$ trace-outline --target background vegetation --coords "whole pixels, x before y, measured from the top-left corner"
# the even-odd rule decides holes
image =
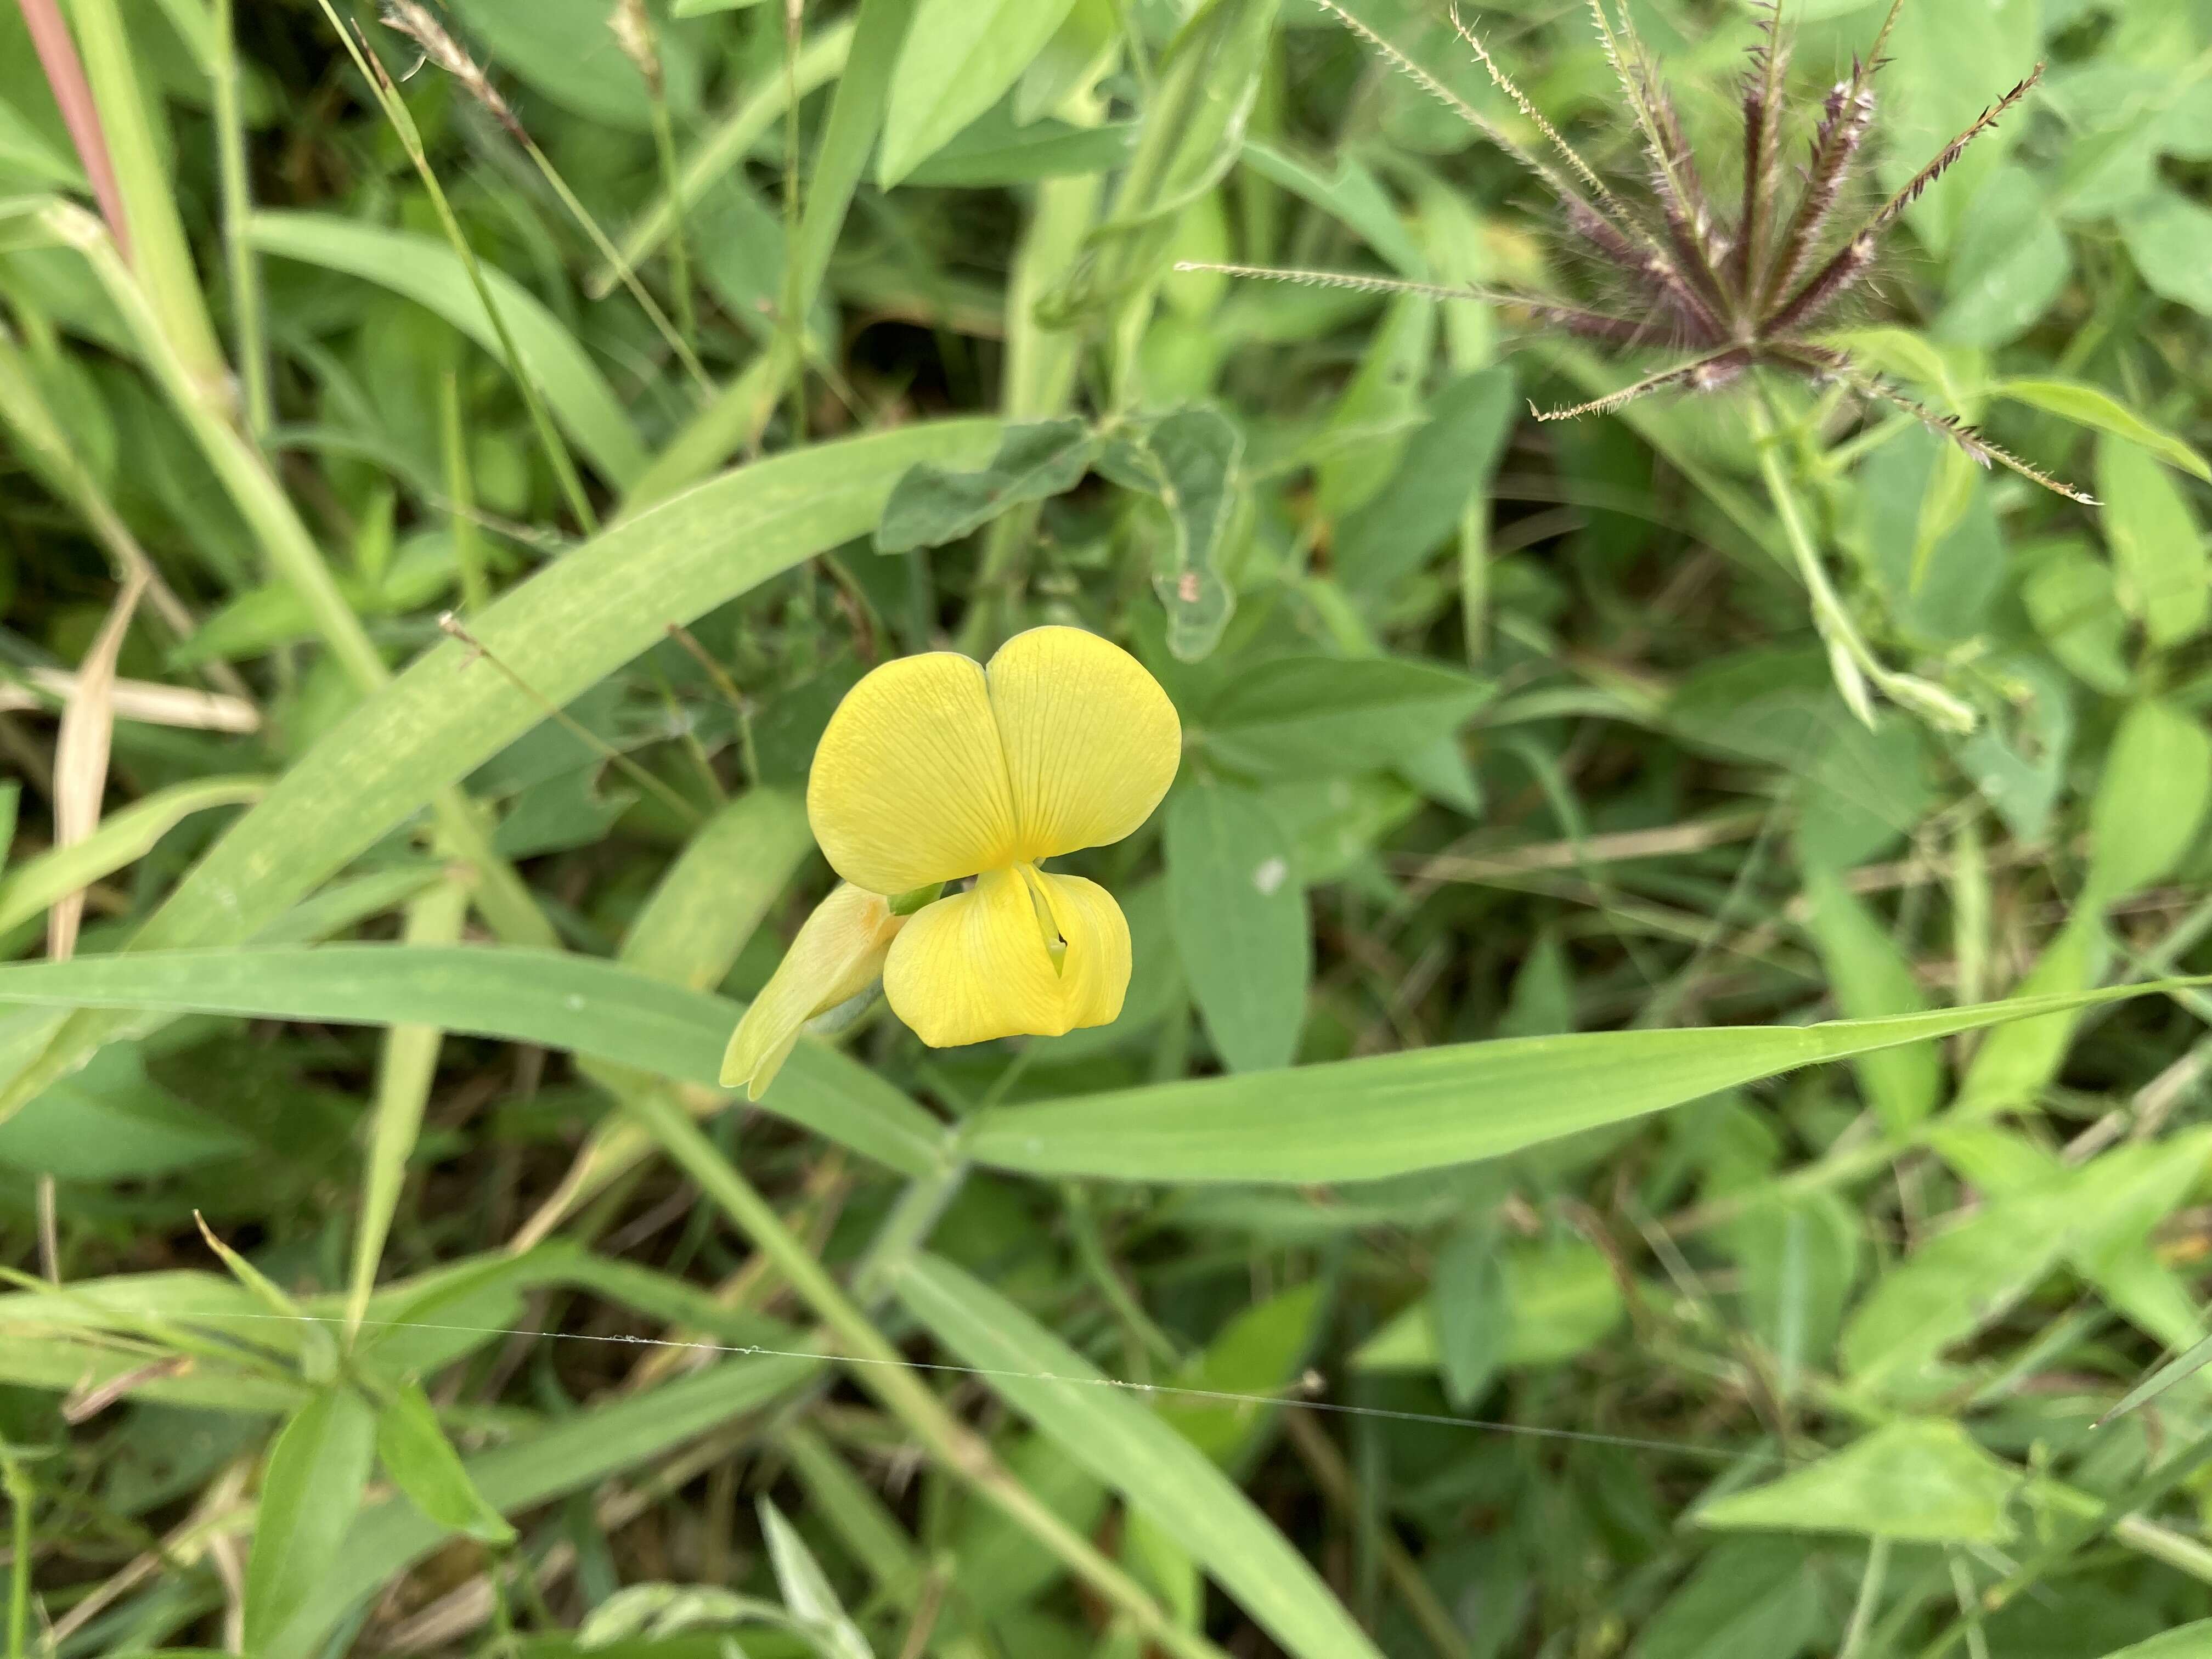
[[[10,1518],[8,1651],[896,1656],[1410,1655],[1654,1659],[2212,1652],[2212,1401],[2196,1376],[2093,1429],[2165,1355],[2196,1343],[2209,1243],[2206,994],[2143,982],[2212,969],[2204,484],[2212,298],[2212,6],[2201,0],[1907,0],[1880,76],[1874,173],[1890,188],[2041,58],[2046,82],[1904,217],[1848,338],[1856,356],[2105,501],[2092,511],[1970,460],[1908,415],[1783,380],[1540,427],[1524,402],[1581,402],[1638,374],[1484,304],[1178,273],[1179,260],[1314,267],[1603,295],[1522,171],[1308,0],[455,1],[447,11],[224,0],[72,0],[73,53],[0,14],[0,1459]],[[1182,781],[1152,828],[1075,866],[1117,891],[1136,938],[1127,1010],[1107,1030],[932,1054],[883,1013],[802,1051],[757,1109],[710,1087],[727,1030],[827,882],[797,794],[829,709],[871,662],[1070,621],[1129,643],[1169,686],[1190,736]],[[1616,177],[1641,155],[1588,14],[1565,0],[1501,0],[1466,12],[1544,112]],[[1756,9],[1723,0],[1631,0],[1724,203]],[[1362,0],[1358,15],[1505,131],[1537,141],[1429,0]],[[1798,0],[1792,166],[1821,98],[1881,21],[1880,0]],[[1832,642],[1875,686],[1863,721],[1838,691]]]

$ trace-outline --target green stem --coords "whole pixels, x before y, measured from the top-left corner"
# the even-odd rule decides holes
[[[1872,1540],[1858,1592],[1838,1659],[1860,1659],[1879,1607],[1885,1583],[1892,1544],[1887,1537],[1876,1537]]]
[[[0,1483],[4,1485],[12,1511],[11,1545],[12,1553],[8,1623],[7,1659],[25,1659],[28,1638],[32,1541],[31,1516],[35,1492],[21,1465],[15,1457],[0,1451]]]
[[[518,130],[516,137],[545,181],[603,258],[610,262],[618,277],[703,395],[711,396],[716,389],[686,337],[695,331],[695,324],[687,320],[681,334],[643,285],[592,215],[535,141]],[[679,311],[689,317],[690,306],[680,225],[671,248]],[[659,126],[666,126],[665,105],[656,97],[654,104]]]
[[[658,1091],[635,1095],[628,1103],[665,1152],[765,1255],[825,1327],[828,1338],[852,1362],[854,1377],[903,1423],[935,1460],[1037,1540],[1103,1599],[1133,1620],[1158,1646],[1184,1659],[1226,1659],[1218,1646],[1176,1624],[1149,1594],[1005,1469],[985,1443],[952,1414],[804,1243],[786,1229],[772,1206],[718,1151],[680,1106]]]
[[[674,137],[663,88],[651,88],[655,143],[664,191],[671,204],[672,215],[668,248],[669,276],[681,339],[688,349],[697,338],[697,320],[691,284],[687,241],[684,231],[682,204],[679,197]],[[619,252],[613,252],[611,263],[622,269]]]
[[[441,448],[445,488],[449,505],[449,528],[465,611],[473,615],[489,603],[491,597],[482,538],[475,520],[473,484],[466,447],[458,371],[449,368],[441,379]]]
[[[248,428],[257,441],[264,441],[274,418],[270,362],[266,350],[258,269],[247,233],[253,204],[246,167],[234,23],[234,0],[215,0],[214,23],[216,46],[213,81],[214,116],[222,190],[222,222],[229,282],[234,354],[243,386]]]

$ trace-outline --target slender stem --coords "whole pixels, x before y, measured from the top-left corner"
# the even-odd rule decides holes
[[[688,349],[696,343],[698,327],[691,283],[687,241],[684,230],[674,137],[664,90],[657,86],[652,89],[654,138],[664,191],[671,204],[672,218],[668,252],[670,281],[679,334]],[[619,269],[619,252],[613,255]]]
[[[234,0],[215,0],[214,21],[216,48],[213,83],[215,123],[222,192],[222,230],[229,281],[234,355],[242,383],[248,428],[258,442],[264,441],[274,418],[270,362],[266,349],[258,267],[247,231],[253,206],[246,164],[234,21]]]
[[[1871,1542],[1862,1581],[1842,1645],[1838,1651],[1837,1659],[1860,1659],[1879,1608],[1886,1579],[1893,1541],[1887,1537],[1877,1536]]]
[[[680,334],[589,211],[535,141],[517,129],[520,143],[542,176],[574,220],[586,233],[597,252],[612,266],[620,280],[703,394],[711,395],[715,387],[687,339],[696,325],[688,320]],[[690,310],[680,222],[671,250],[680,313]],[[665,106],[656,98],[654,107],[661,126],[667,125]]]
[[[1035,1538],[1103,1599],[1127,1616],[1159,1647],[1184,1659],[1226,1659],[1220,1648],[1176,1623],[1148,1593],[1004,1468],[984,1441],[953,1416],[805,1245],[786,1228],[774,1209],[675,1103],[659,1091],[643,1091],[627,1103],[664,1150],[775,1265],[824,1325],[828,1338],[853,1360],[854,1379],[877,1395],[939,1463]]]
[[[463,609],[472,615],[488,605],[491,598],[482,538],[476,522],[473,490],[457,370],[449,367],[441,380],[441,434],[445,488],[449,507],[449,532],[459,578]]]
[[[787,255],[780,328],[787,331],[792,343],[789,386],[791,430],[788,441],[794,446],[804,442],[805,410],[805,313],[812,296],[803,292],[800,253],[800,206],[798,65],[805,0],[786,0],[783,64],[786,91],[783,220]]]
[[[0,1483],[3,1483],[12,1512],[11,1543],[12,1553],[8,1622],[7,1659],[25,1659],[28,1638],[32,1541],[31,1516],[35,1492],[21,1465],[15,1457],[0,1449]]]

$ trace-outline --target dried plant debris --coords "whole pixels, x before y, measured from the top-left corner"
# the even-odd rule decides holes
[[[1316,3],[1541,181],[1556,197],[1571,242],[1635,302],[1610,308],[1492,288],[1423,284],[1377,275],[1183,262],[1176,269],[1491,302],[1612,350],[1666,347],[1689,356],[1614,392],[1570,408],[1533,410],[1544,422],[1607,413],[1665,389],[1721,390],[1761,367],[1849,388],[1908,413],[1985,466],[2000,464],[2042,487],[2088,506],[2094,499],[1998,447],[1963,420],[1940,413],[1860,365],[1816,331],[1874,269],[1885,232],[1979,138],[2021,103],[2043,76],[2042,64],[1996,101],[1855,228],[1838,237],[1832,228],[1850,186],[1859,173],[1878,109],[1873,84],[1904,0],[1894,0],[1869,50],[1826,95],[1815,116],[1796,117],[1787,87],[1791,45],[1778,0],[1765,7],[1741,95],[1741,197],[1731,216],[1717,211],[1664,82],[1623,3],[1589,0],[1589,10],[1639,135],[1646,170],[1634,201],[1606,181],[1540,111],[1454,8],[1453,27],[1558,161],[1529,149],[1334,0]],[[1813,129],[1802,173],[1787,163],[1792,126]]]

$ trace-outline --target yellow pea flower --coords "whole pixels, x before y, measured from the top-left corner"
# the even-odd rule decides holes
[[[1118,1017],[1132,967],[1127,923],[1112,896],[1092,882],[1040,869],[1044,860],[1124,838],[1145,822],[1172,782],[1182,753],[1180,725],[1168,696],[1139,663],[1113,643],[1074,628],[1044,626],[1012,638],[984,665],[956,653],[922,653],[878,665],[854,687],[833,714],[815,755],[806,803],[817,842],[845,883],[810,920],[733,1037],[722,1074],[726,1087],[743,1081],[757,1098],[808,1020],[849,999],[878,968],[891,1010],[932,1047],[953,1047],[1014,1035],[1054,1036]],[[972,874],[975,885],[899,917],[884,896],[908,895]]]

